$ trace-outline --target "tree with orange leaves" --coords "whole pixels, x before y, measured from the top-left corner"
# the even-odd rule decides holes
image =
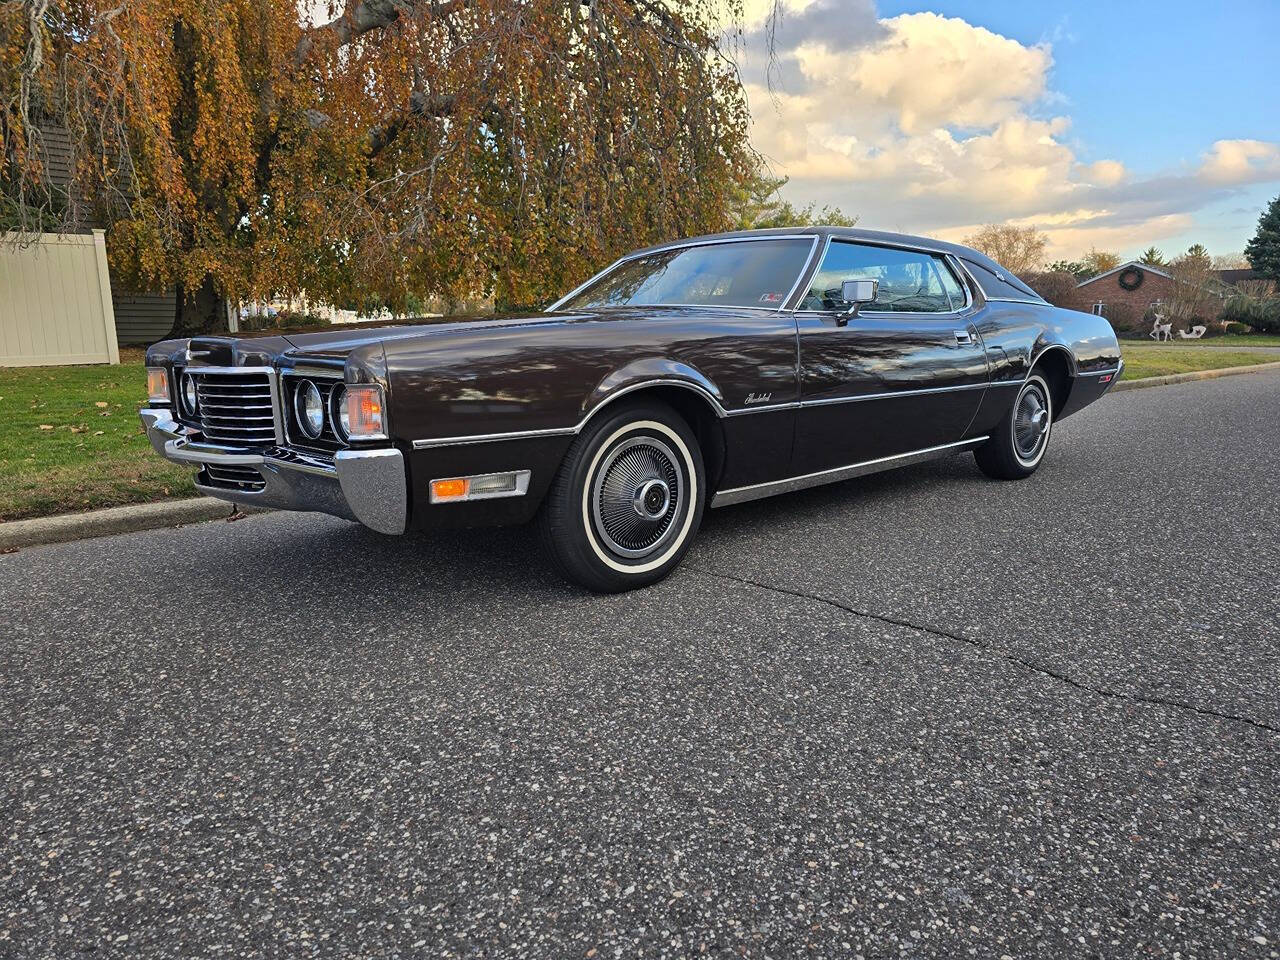
[[[4,152],[0,191],[9,219],[28,229],[105,222],[114,273],[137,286],[176,285],[180,293],[180,333],[216,329],[219,299],[306,292],[348,304],[372,297],[399,307],[409,295],[493,295],[499,304],[532,304],[564,291],[624,249],[725,226],[727,206],[757,165],[746,138],[747,111],[737,70],[720,51],[713,0],[357,0],[321,12],[313,25],[284,0],[23,0],[6,4],[0,23],[0,125]],[[42,131],[52,125],[70,131],[76,183],[60,194],[44,173]]]

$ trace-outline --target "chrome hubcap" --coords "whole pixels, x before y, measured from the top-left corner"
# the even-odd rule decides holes
[[[1030,462],[1036,460],[1040,454],[1046,441],[1050,423],[1050,413],[1048,399],[1039,384],[1033,383],[1028,385],[1019,398],[1013,423],[1014,443],[1017,454],[1022,460]]]
[[[666,512],[671,503],[671,495],[669,486],[664,479],[650,479],[637,488],[632,500],[632,505],[638,515],[648,520],[653,521],[659,520]]]
[[[677,533],[676,520],[685,498],[685,480],[676,455],[666,443],[652,436],[635,436],[621,442],[604,457],[592,482],[591,500],[594,525],[603,543],[619,556],[631,559],[643,558],[663,549]]]

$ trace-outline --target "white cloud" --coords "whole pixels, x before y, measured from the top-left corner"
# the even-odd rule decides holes
[[[770,89],[763,67],[744,64],[754,119],[753,142],[778,172],[791,177],[787,195],[803,203],[834,204],[861,216],[864,226],[960,237],[980,223],[1007,221],[1034,224],[1050,233],[1050,258],[1076,254],[1092,245],[1134,249],[1188,230],[1192,214],[1240,185],[1280,179],[1280,144],[1251,140],[1222,140],[1214,143],[1197,168],[1137,179],[1116,159],[1082,162],[1069,138],[1070,118],[1044,114],[1050,104],[1062,109],[1048,82],[1054,56],[1048,43],[1028,46],[957,18],[917,12],[874,22],[874,11],[864,4],[849,5],[844,28],[828,36],[814,26],[840,0],[814,0],[805,10],[787,9],[776,33],[778,72]]]
[[[1215,183],[1238,184],[1250,182],[1260,182],[1280,178],[1280,144],[1255,140],[1220,140],[1215,142],[1200,167],[1200,173],[1207,180]]]
[[[819,76],[842,82],[846,96],[866,99],[894,110],[900,128],[910,135],[938,127],[987,127],[1016,113],[1022,104],[1042,96],[1052,58],[1047,46],[1027,47],[990,31],[932,13],[906,14],[884,22],[888,34],[883,40],[853,55],[818,65]]]

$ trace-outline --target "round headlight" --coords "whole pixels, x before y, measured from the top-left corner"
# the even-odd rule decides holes
[[[294,401],[296,417],[302,431],[309,439],[317,439],[322,433],[324,422],[324,408],[320,393],[315,384],[309,380],[303,380],[296,386]]]
[[[330,418],[334,431],[341,442],[345,443],[349,442],[349,414],[346,402],[346,387],[340,384],[332,388],[330,400]]]
[[[198,398],[195,377],[190,373],[185,373],[182,378],[182,403],[184,412],[190,416],[195,416],[197,412]]]

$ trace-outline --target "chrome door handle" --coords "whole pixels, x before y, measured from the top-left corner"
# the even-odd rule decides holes
[[[972,342],[971,334],[966,330],[954,330],[954,335],[958,343],[966,344]]]

